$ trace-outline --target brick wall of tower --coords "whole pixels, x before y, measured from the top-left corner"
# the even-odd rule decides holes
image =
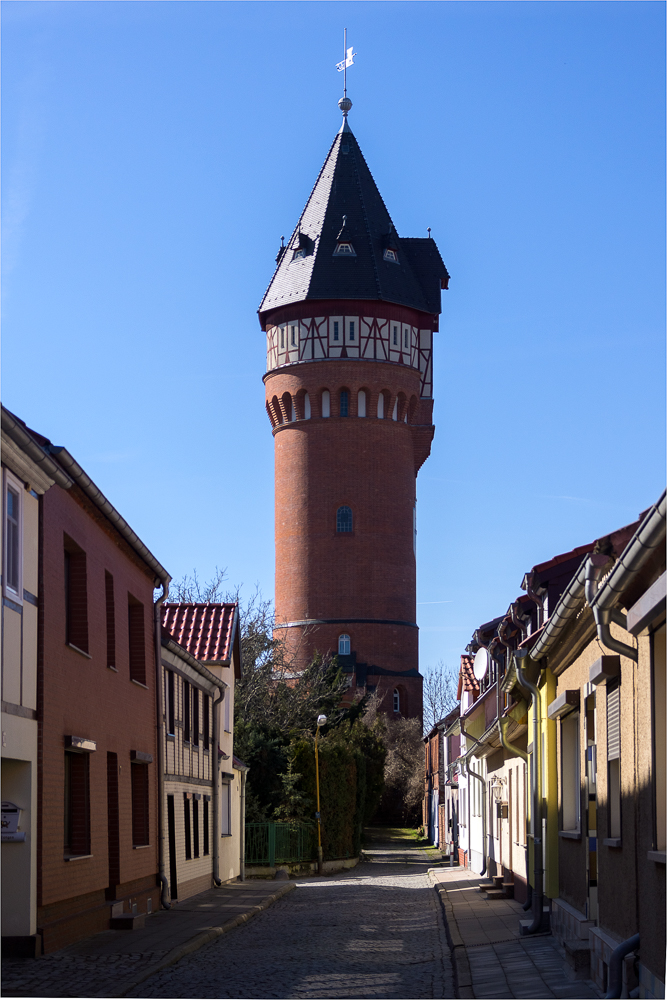
[[[348,632],[358,662],[397,672],[413,671],[415,676],[401,678],[403,714],[421,715],[421,678],[415,675],[418,669],[418,631],[416,627],[416,574],[413,515],[416,496],[416,472],[430,451],[432,401],[419,399],[419,371],[387,362],[341,359],[290,365],[265,375],[267,406],[275,430],[276,608],[278,622],[312,622],[287,629],[288,642],[302,667],[315,652],[336,651],[339,633]],[[391,695],[398,679],[371,675],[366,679],[386,698],[385,710],[391,711]],[[343,505],[351,507],[354,519],[353,533],[336,532],[336,510]],[[348,391],[349,417],[339,416],[340,389]],[[321,401],[325,388],[331,395],[331,417],[322,417]],[[357,415],[358,390],[366,391],[366,418]],[[385,417],[377,418],[377,402],[381,392],[385,398]],[[304,419],[304,392],[309,396],[312,417]],[[382,620],[388,624],[348,621],[355,618]],[[341,623],[311,624],[322,619],[339,619]],[[398,398],[398,420],[392,419],[393,405]],[[289,420],[293,400],[295,420]]]

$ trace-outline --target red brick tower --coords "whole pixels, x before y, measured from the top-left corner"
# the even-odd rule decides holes
[[[417,472],[429,454],[432,437],[432,338],[438,327],[441,288],[446,288],[449,276],[433,239],[399,237],[345,116],[308,201],[288,244],[279,250],[276,270],[258,311],[267,338],[266,404],[275,439],[276,609],[278,628],[288,630],[288,643],[302,668],[316,652],[336,652],[355,689],[377,689],[384,712],[421,717],[422,705],[416,614],[415,512]]]

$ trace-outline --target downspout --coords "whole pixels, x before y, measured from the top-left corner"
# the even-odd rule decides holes
[[[615,948],[611,956],[609,966],[609,986],[607,994],[605,996],[605,1000],[613,1000],[621,997],[623,988],[622,977],[622,971],[623,961],[626,956],[639,948],[640,940],[640,935],[637,934],[624,941]]]
[[[214,759],[213,792],[212,798],[213,804],[213,878],[214,884],[219,887],[222,883],[219,874],[220,821],[219,785],[220,781],[219,713],[219,707],[225,696],[226,683],[218,680],[219,690],[218,694],[213,701],[213,726],[214,740],[213,755]]]
[[[468,775],[477,779],[482,784],[482,817],[483,835],[482,846],[483,864],[480,876],[486,875],[487,867],[487,853],[486,849],[487,837],[486,814],[486,784],[482,776],[471,770],[468,763],[468,759],[476,748],[481,745],[481,742],[466,732],[463,723],[462,719],[460,725],[461,731],[467,740],[473,740],[475,745],[468,750],[462,758]]]
[[[527,679],[524,673],[521,661],[529,657],[528,650],[517,650],[514,655],[518,680],[520,685],[530,692],[533,712],[533,728],[531,780],[532,813],[533,823],[533,867],[534,881],[532,897],[533,907],[533,922],[528,928],[521,928],[522,935],[535,934],[543,929],[543,849],[541,833],[541,811],[539,799],[539,785],[538,781],[540,757],[539,728],[539,692],[537,686]]]
[[[613,637],[610,631],[610,624],[612,620],[623,628],[627,629],[627,620],[625,615],[615,608],[599,606],[596,599],[599,592],[599,580],[605,567],[609,560],[607,556],[593,555],[587,560],[585,578],[585,594],[586,600],[593,612],[599,640],[607,648],[636,661],[638,657],[637,649]]]
[[[161,652],[162,640],[161,607],[168,597],[170,577],[166,576],[161,582],[163,591],[154,604],[154,627],[157,719],[158,739],[157,738],[158,792],[157,825],[158,853],[158,875],[161,886],[161,904],[164,909],[170,909],[171,905],[169,898],[169,884],[165,872],[165,843],[164,824],[165,752],[164,695],[162,679],[162,657]]]

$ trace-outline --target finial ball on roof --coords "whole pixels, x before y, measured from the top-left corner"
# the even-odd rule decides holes
[[[347,97],[343,97],[338,101],[338,105],[343,114],[346,116],[352,106],[351,100]]]

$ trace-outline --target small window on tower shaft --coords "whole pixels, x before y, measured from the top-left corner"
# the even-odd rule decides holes
[[[340,404],[339,415],[342,417],[347,417],[348,415],[349,406],[348,391],[346,390],[340,390]]]
[[[333,338],[334,342],[339,340],[339,322],[334,320],[333,325]]]
[[[349,655],[351,646],[349,634],[340,634],[338,641],[338,655]]]
[[[354,341],[355,339],[355,324],[352,320],[349,325],[349,337],[350,341]]]
[[[394,346],[397,346],[398,342],[398,326],[394,325],[393,330],[393,342]]]
[[[295,346],[296,344],[296,326],[292,326],[290,327],[291,333],[291,346]]]
[[[408,349],[408,339],[409,335],[407,329],[404,333],[404,347]]]
[[[281,349],[284,349],[285,345],[285,332],[284,327],[281,327],[280,332],[280,345]]]
[[[353,528],[353,517],[351,508],[348,506],[342,506],[337,509],[336,524],[336,528],[337,532],[352,532]]]
[[[393,711],[396,713],[400,713],[400,694],[398,689],[394,689],[393,696]]]

